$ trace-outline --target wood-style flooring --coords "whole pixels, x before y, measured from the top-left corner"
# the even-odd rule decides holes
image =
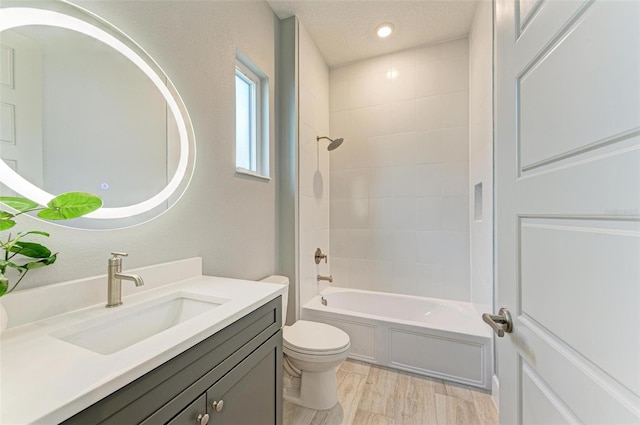
[[[489,393],[479,389],[382,367],[352,360],[346,360],[337,372],[338,390],[338,403],[333,409],[319,411],[298,406],[285,400],[284,405],[284,425],[432,425],[455,425],[498,425],[497,411]]]

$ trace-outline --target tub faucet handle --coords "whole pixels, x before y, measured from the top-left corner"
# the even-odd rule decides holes
[[[320,263],[323,258],[325,261],[325,265],[327,262],[327,257],[329,257],[325,254],[321,252],[323,251],[319,248],[317,248],[314,255],[315,263],[318,264]]]

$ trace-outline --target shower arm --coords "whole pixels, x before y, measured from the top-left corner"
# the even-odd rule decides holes
[[[317,142],[318,142],[323,139],[329,140],[330,142],[329,146],[326,148],[330,151],[332,151],[339,147],[343,142],[343,138],[332,139],[328,137],[324,136],[317,136],[316,138]]]

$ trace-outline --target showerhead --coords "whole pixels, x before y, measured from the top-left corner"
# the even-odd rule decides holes
[[[327,147],[328,151],[332,151],[339,147],[342,143],[344,139],[342,138],[338,138],[334,140],[324,136],[317,136],[317,140],[318,142],[323,139],[326,139],[330,141],[330,143]]]
[[[343,140],[343,138],[339,138],[334,140],[328,145],[328,151],[331,151],[337,148],[342,144]]]

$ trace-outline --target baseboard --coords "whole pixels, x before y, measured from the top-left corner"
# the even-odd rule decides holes
[[[497,376],[493,374],[492,381],[492,395],[491,393],[492,399],[497,409],[499,412],[499,380]]]

